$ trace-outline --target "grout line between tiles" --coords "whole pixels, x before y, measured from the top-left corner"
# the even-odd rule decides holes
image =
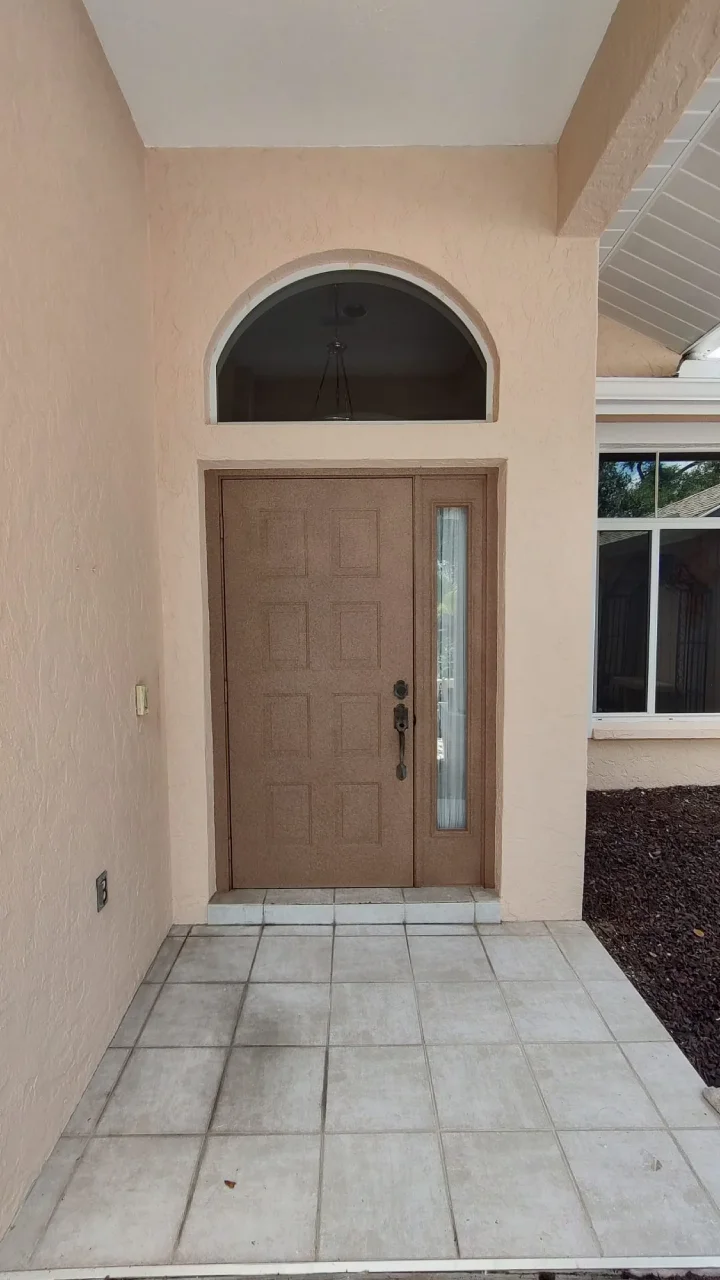
[[[198,1155],[190,1182],[184,1208],[170,1252],[170,1261],[174,1259],[185,1226],[197,1185],[202,1164],[205,1154],[213,1120],[216,1113],[222,1088],[224,1083],[237,1030],[249,989],[250,978],[257,954],[261,934],[255,940],[255,947],[246,982],[244,984],[231,1038],[220,1075],[214,1101],[209,1114],[205,1131],[201,1138]]]
[[[32,1250],[29,1260],[30,1265],[44,1240],[55,1215],[63,1200],[71,1182],[77,1172],[88,1151],[90,1141],[97,1136],[97,1128],[120,1082],[137,1047],[138,1042],[170,973],[184,947],[189,934],[183,937],[175,957],[164,979],[158,984],[147,984],[158,986],[159,990],[139,1029],[133,1045],[129,1047],[125,1061],[96,1118],[90,1134],[86,1135],[82,1151],[71,1171],[70,1175],[47,1220]],[[140,988],[146,981],[146,974],[141,980],[120,1022],[121,1023]],[[161,943],[147,972],[151,969],[163,944],[172,935],[168,933]],[[84,1095],[84,1090],[77,1104],[78,1106]],[[120,1024],[112,1036],[116,1035]],[[116,1046],[121,1049],[127,1046]]]
[[[314,1246],[314,1257],[318,1262],[320,1254],[322,1199],[324,1168],[327,1103],[329,1076],[329,1059],[333,996],[334,953],[335,947],[336,927],[333,925],[331,941],[331,959],[329,981],[329,1000],[323,1082],[321,1097],[320,1120],[320,1132],[317,1197]]]
[[[460,1251],[459,1238],[446,1162],[443,1138],[436,1095],[422,1019],[419,998],[407,931],[407,926],[404,927],[405,939],[412,976],[412,985],[416,1011],[420,1032],[421,1044],[435,1122],[435,1136],[440,1157],[445,1192],[456,1255],[460,1258]]]
[[[72,1140],[87,1144],[102,1141],[106,1138],[132,1139],[137,1138],[197,1137],[212,1137],[251,1138],[296,1136],[307,1137],[318,1137],[321,1129],[259,1129],[255,1130],[223,1129],[215,1127],[209,1135],[205,1130],[186,1131],[181,1133],[151,1131],[110,1133]],[[599,1127],[584,1124],[580,1126],[563,1125],[559,1129],[552,1125],[540,1128],[480,1127],[465,1128],[449,1127],[442,1129],[443,1134],[505,1134],[526,1135],[532,1133],[587,1133],[600,1134],[619,1133],[636,1134],[646,1132],[665,1132],[665,1127],[658,1124],[651,1125]],[[354,1136],[367,1136],[427,1133],[435,1132],[434,1128],[425,1125],[415,1128],[360,1129],[345,1127],[334,1130],[329,1136],[349,1135]],[[704,1134],[715,1133],[713,1129],[684,1126],[681,1132],[691,1132]],[[421,1048],[420,1045],[406,1045],[402,1048]]]
[[[525,1045],[518,1035],[518,1042],[523,1058],[548,1120],[551,1132],[562,1161],[578,1197],[583,1213],[592,1235],[597,1244],[600,1257],[603,1253],[602,1245],[592,1219],[589,1208],[578,1182],[571,1167],[545,1098],[527,1053]],[[499,979],[497,984],[508,1015],[515,1026],[511,1011]]]
[[[695,1168],[689,1157],[684,1151],[678,1140],[674,1131],[668,1125],[668,1132],[679,1153],[681,1158],[688,1167],[691,1173],[697,1180],[708,1199],[712,1209],[720,1222],[720,1199],[713,1195],[700,1174]],[[713,1133],[712,1129],[705,1128],[699,1129],[695,1128],[694,1132],[709,1133]],[[688,1126],[682,1126],[682,1132],[689,1132]]]
[[[571,963],[570,959],[566,956],[568,962],[576,973],[577,979],[590,1002],[607,1027],[612,1037],[611,1043],[615,1045],[619,1050],[625,1063],[627,1064],[653,1109],[658,1117],[661,1127],[671,1132],[669,1123],[666,1120],[659,1107],[651,1095],[647,1087],[624,1050],[622,1042],[618,1039],[609,1024],[604,1018],[602,1014],[586,984],[586,981]],[[643,1001],[644,999],[631,982],[630,984]],[[606,950],[598,938],[597,940],[604,951]],[[587,979],[587,981],[595,981],[599,979]],[[630,982],[626,975],[626,981]]]

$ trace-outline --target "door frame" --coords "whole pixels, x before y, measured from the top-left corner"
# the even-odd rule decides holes
[[[206,464],[204,469],[205,535],[206,540],[213,795],[216,891],[227,892],[232,886],[227,679],[221,482],[226,479],[337,478],[410,478],[413,482],[413,508],[415,513],[414,560],[417,556],[419,528],[415,495],[416,480],[487,477],[481,535],[481,564],[475,566],[480,585],[480,611],[484,622],[481,643],[480,679],[475,671],[468,692],[474,717],[479,717],[478,735],[481,775],[477,788],[483,802],[480,832],[483,886],[488,889],[497,888],[497,832],[499,761],[498,752],[498,685],[500,630],[499,602],[500,540],[498,495],[500,467],[407,466],[400,463],[378,467],[340,467],[330,465],[298,468],[215,466]],[[416,804],[413,858],[414,872],[417,865],[417,808]],[[418,671],[418,632],[414,625],[414,669]],[[420,762],[416,759],[413,783],[417,795],[417,770]],[[416,572],[414,564],[414,616]]]

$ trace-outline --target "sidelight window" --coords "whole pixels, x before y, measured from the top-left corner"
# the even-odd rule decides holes
[[[622,454],[601,453],[599,466],[596,640],[594,709],[597,714],[696,715],[720,713],[720,453],[694,454],[628,451]]]
[[[437,696],[437,827],[441,830],[464,830],[467,825],[467,573],[468,513],[467,507],[438,507],[436,514]]]

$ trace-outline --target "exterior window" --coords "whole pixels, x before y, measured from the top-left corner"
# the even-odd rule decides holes
[[[596,709],[602,712],[641,712],[646,710],[647,695],[648,635],[651,533],[626,530],[599,532],[598,565],[597,690]]]
[[[466,507],[439,507],[436,515],[437,690],[437,828],[441,830],[465,830],[467,825],[467,548],[468,512]]]
[[[720,713],[720,454],[628,453],[601,454],[598,485],[598,542],[595,681],[594,712],[601,715],[684,715]]]

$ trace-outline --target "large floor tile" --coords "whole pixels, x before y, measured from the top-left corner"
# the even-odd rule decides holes
[[[475,1131],[538,1129],[550,1128],[550,1123],[520,1047],[516,1045],[466,1045],[457,1046],[429,1047],[428,1052],[441,1127],[445,1130]]]
[[[266,925],[323,925],[332,924],[334,919],[334,891],[330,889],[304,889],[300,890],[274,889],[268,890],[265,901],[263,918]]]
[[[237,984],[203,983],[175,984],[164,986],[138,1042],[141,1047],[210,1047],[227,1045],[231,1043],[244,986]]]
[[[72,1137],[87,1136],[91,1134],[127,1060],[129,1053],[128,1049],[110,1048],[104,1054],[65,1129],[65,1136]]]
[[[424,1258],[453,1258],[456,1254],[437,1135],[419,1134],[327,1135],[325,1142],[320,1229],[320,1259],[325,1260],[382,1260]]]
[[[669,1034],[665,1028],[630,981],[625,977],[618,979],[585,981],[586,988],[618,1042],[640,1042],[669,1041]]]
[[[379,1132],[433,1129],[436,1124],[424,1052],[420,1047],[402,1046],[392,1047],[331,1048],[329,1058],[326,1125],[327,1132]]]
[[[347,888],[335,890],[335,905],[391,904],[396,905],[403,905],[403,891],[399,888]]]
[[[588,1132],[562,1133],[560,1137],[572,1171],[582,1193],[604,1253],[611,1256],[682,1256],[716,1254],[720,1251],[720,1218],[667,1131],[656,1130],[637,1132]]]
[[[265,906],[270,905],[333,906],[335,891],[331,888],[285,888],[281,889],[267,889],[265,896]]]
[[[675,1130],[674,1135],[690,1164],[719,1208],[720,1208],[720,1130],[713,1131],[698,1129],[690,1130]]]
[[[183,950],[169,975],[169,983],[209,982],[242,983],[247,980],[257,945],[256,939],[248,937],[190,937],[185,941]]]
[[[330,983],[256,983],[249,986],[238,1025],[236,1037],[236,1044],[253,1045],[300,1046],[325,1045],[327,1041],[330,1004]]]
[[[415,936],[477,936],[474,924],[464,923],[431,923],[411,923],[406,926],[408,937]]]
[[[315,938],[324,937],[332,938],[333,928],[332,924],[324,924],[273,924],[264,926],[263,936],[267,938],[278,937],[311,937]]]
[[[291,1133],[315,1133],[320,1129],[325,1057],[325,1049],[304,1047],[242,1047],[231,1051],[212,1124],[213,1131],[242,1134]]]
[[[217,1048],[186,1048],[144,1049],[134,1051],[98,1125],[98,1133],[120,1135],[201,1133],[207,1128],[225,1060],[225,1050]]]
[[[585,1129],[649,1128],[660,1124],[660,1118],[645,1092],[617,1046],[613,1044],[575,1044],[527,1044],[526,1051],[553,1121],[558,1128]]]
[[[330,978],[332,950],[333,942],[332,937],[298,936],[274,936],[262,935],[251,976],[252,982],[266,982],[281,983],[298,982],[303,983],[328,982]]]
[[[477,927],[478,933],[482,936],[547,936],[547,928],[544,922],[538,921],[508,921],[501,923],[478,923]]]
[[[349,983],[333,983],[330,1031],[330,1043],[334,1045],[393,1045],[420,1044],[421,1038],[414,987],[411,983]]]
[[[95,1267],[158,1264],[169,1262],[188,1196],[200,1148],[200,1137],[155,1136],[91,1139],[33,1259],[34,1267]]]
[[[159,949],[156,956],[147,973],[144,982],[149,983],[164,983],[184,943],[184,939],[179,937],[166,937]]]
[[[341,924],[391,924],[402,925],[405,913],[402,890],[398,889],[358,889],[336,890],[335,901],[335,921]]]
[[[497,982],[484,982],[418,983],[417,988],[424,1038],[427,1044],[440,1045],[498,1043],[514,1043],[517,1038]]]
[[[27,1269],[32,1255],[45,1230],[49,1220],[62,1196],[86,1144],[85,1139],[61,1137],[49,1157],[7,1232],[0,1242],[0,1271]]]
[[[587,925],[581,922],[559,923],[553,922],[548,926],[554,938],[569,962],[582,981],[620,979],[625,975]]]
[[[336,938],[345,937],[404,937],[405,929],[402,923],[352,923],[348,924],[338,923],[335,930]]]
[[[410,982],[412,978],[406,940],[404,936],[392,937],[343,937],[336,937],[333,964],[333,981],[338,982],[386,982],[395,981]]]
[[[672,1127],[720,1128],[720,1116],[702,1098],[704,1082],[676,1044],[668,1043],[631,1043],[623,1046],[624,1051],[667,1124]]]
[[[429,887],[423,886],[419,887],[408,887],[402,890],[405,903],[466,903],[474,901],[470,888],[466,886],[451,886]]]
[[[520,1039],[527,1042],[611,1041],[613,1036],[578,982],[519,981],[502,983],[502,989]]]
[[[443,1142],[461,1257],[590,1257],[598,1254],[598,1245],[554,1135],[549,1133],[501,1133],[465,1134],[444,1134]]]
[[[261,925],[227,924],[197,924],[191,928],[191,937],[234,937],[259,938],[261,931]]]
[[[319,1136],[278,1136],[210,1137],[202,1160],[198,1180],[174,1260],[182,1264],[242,1263],[311,1261],[314,1257],[319,1170],[320,1140]]]
[[[159,985],[152,983],[143,983],[139,987],[119,1025],[117,1030],[110,1043],[110,1047],[130,1048],[134,1046],[149,1014],[161,990]]]
[[[409,888],[404,890],[405,906],[405,921],[411,923],[420,923],[436,921],[440,923],[473,923],[475,916],[475,901],[469,888]]]
[[[413,971],[416,982],[465,982],[491,979],[493,975],[478,937],[448,936],[413,936],[408,939]]]
[[[496,977],[503,981],[545,981],[574,980],[575,976],[553,939],[548,936],[485,936],[483,941]]]

